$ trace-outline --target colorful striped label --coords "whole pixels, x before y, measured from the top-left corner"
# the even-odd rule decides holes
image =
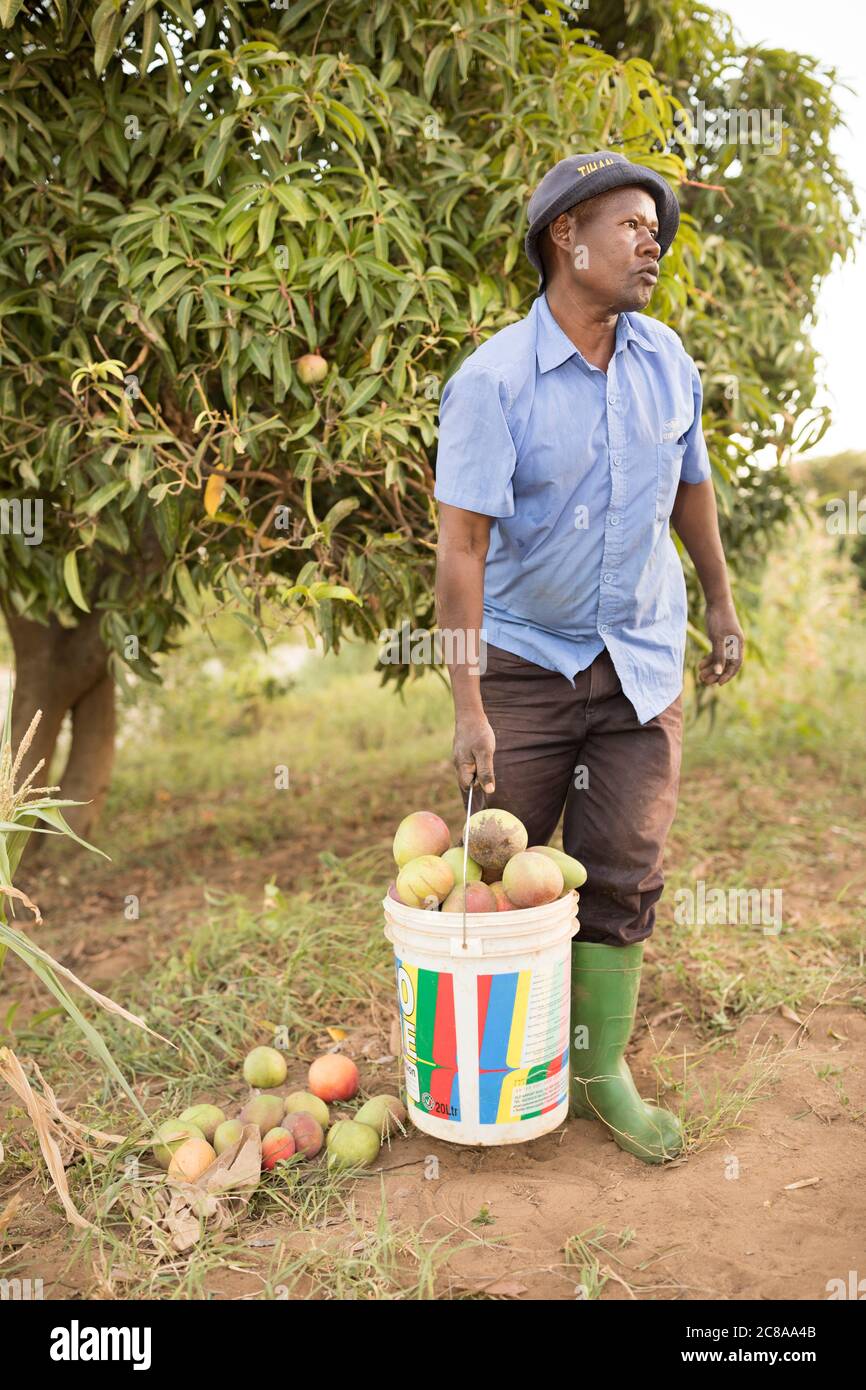
[[[550,969],[478,975],[476,992],[479,1099],[479,1124],[505,1124],[528,1120],[558,1108],[568,1095],[570,969],[567,958]],[[402,1047],[407,1092],[410,1103],[436,1118],[452,1121],[461,1120],[461,1098],[458,1065],[453,974],[418,967],[398,959],[396,965],[398,997],[401,1011]],[[469,1040],[462,1040],[465,1053]]]
[[[459,1121],[461,1117],[454,1001],[454,982],[451,973],[428,970],[397,960],[396,965],[398,997],[401,1013],[402,1045],[407,1092],[410,1101],[430,1115],[443,1120]]]
[[[531,1119],[556,1108],[568,1096],[569,964],[566,959],[549,971],[523,971],[477,977],[480,1123],[501,1124]]]

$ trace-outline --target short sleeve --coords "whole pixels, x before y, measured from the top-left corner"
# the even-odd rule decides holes
[[[702,426],[702,414],[703,392],[700,376],[694,362],[690,361],[694,407],[693,423],[683,438],[686,446],[681,467],[680,480],[687,483],[696,484],[708,480],[711,476],[711,467]]]
[[[438,444],[434,496],[440,502],[493,517],[509,517],[514,515],[512,480],[516,459],[516,451],[506,416],[508,401],[507,385],[487,369],[465,365],[446,383],[440,403]]]

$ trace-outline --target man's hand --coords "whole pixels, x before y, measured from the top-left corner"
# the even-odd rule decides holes
[[[706,630],[712,644],[712,651],[701,660],[698,670],[702,683],[724,685],[740,670],[744,656],[744,635],[738,621],[733,603],[726,600],[706,605]]]
[[[457,716],[453,749],[453,758],[461,790],[467,792],[475,775],[485,793],[492,793],[495,788],[493,761],[495,746],[495,735],[485,715],[480,714]]]

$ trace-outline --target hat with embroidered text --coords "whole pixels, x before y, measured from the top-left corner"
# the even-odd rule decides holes
[[[632,162],[622,155],[611,151],[601,151],[592,154],[571,156],[562,159],[544,176],[530,198],[528,208],[528,228],[525,239],[525,254],[539,273],[539,292],[544,284],[544,268],[538,243],[542,231],[561,214],[577,204],[614,188],[633,185],[645,187],[655,201],[659,227],[660,257],[664,255],[673,241],[679,226],[679,206],[673,191],[662,176],[649,168]]]

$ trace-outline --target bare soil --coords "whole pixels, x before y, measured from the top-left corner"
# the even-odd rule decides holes
[[[426,1240],[450,1234],[456,1247],[441,1278],[443,1295],[570,1300],[590,1294],[598,1277],[603,1299],[826,1299],[828,1281],[862,1268],[866,1202],[863,1117],[866,1112],[866,1017],[831,995],[801,1026],[781,1012],[748,1017],[724,1045],[713,1048],[685,1021],[677,999],[654,1000],[651,1022],[640,1013],[629,1058],[641,1093],[655,1099],[658,1085],[650,1060],[661,1050],[674,1059],[674,1080],[688,1064],[711,1113],[713,1091],[758,1084],[757,1096],[727,1132],[718,1132],[689,1155],[659,1169],[621,1152],[594,1122],[570,1121],[553,1134],[528,1144],[481,1150],[447,1145],[415,1132],[382,1152],[379,1164],[355,1186],[354,1201],[362,1223],[379,1209],[381,1176],[393,1226],[422,1231]],[[296,833],[267,855],[233,859],[203,831],[180,870],[167,879],[156,855],[150,867],[135,866],[138,891],[159,897],[159,914],[124,923],[121,907],[129,866],[85,866],[71,857],[61,873],[41,867],[32,888],[46,918],[38,939],[53,953],[99,988],[177,948],[203,912],[205,888],[246,894],[256,903],[269,876],[288,886],[310,861],[309,848]],[[11,1252],[18,1277],[55,1272],[45,1297],[123,1298],[124,1288],[75,1246],[42,1173],[0,1188],[0,1208],[17,1197]],[[255,1247],[270,1257],[281,1243],[288,1251],[315,1239],[345,1250],[358,1248],[358,1231],[347,1221],[336,1220],[318,1236],[300,1235],[289,1223],[255,1227]],[[350,1034],[345,1050],[363,1054],[371,1090],[392,1090],[401,1082],[394,1062],[375,1067],[369,1059],[389,1052],[388,1036],[372,1036],[368,1018]],[[342,828],[331,848],[343,856],[392,833],[393,805]],[[226,1267],[207,1277],[212,1297],[261,1297],[261,1279]],[[866,855],[860,842],[845,844],[844,881],[866,881]],[[5,1004],[30,989],[14,967],[4,977]],[[430,801],[451,785],[446,763],[435,769]],[[845,1087],[834,1089],[822,1074],[838,1067]],[[576,1252],[578,1236],[589,1242],[590,1264]],[[804,894],[798,910],[807,914],[812,906]]]

